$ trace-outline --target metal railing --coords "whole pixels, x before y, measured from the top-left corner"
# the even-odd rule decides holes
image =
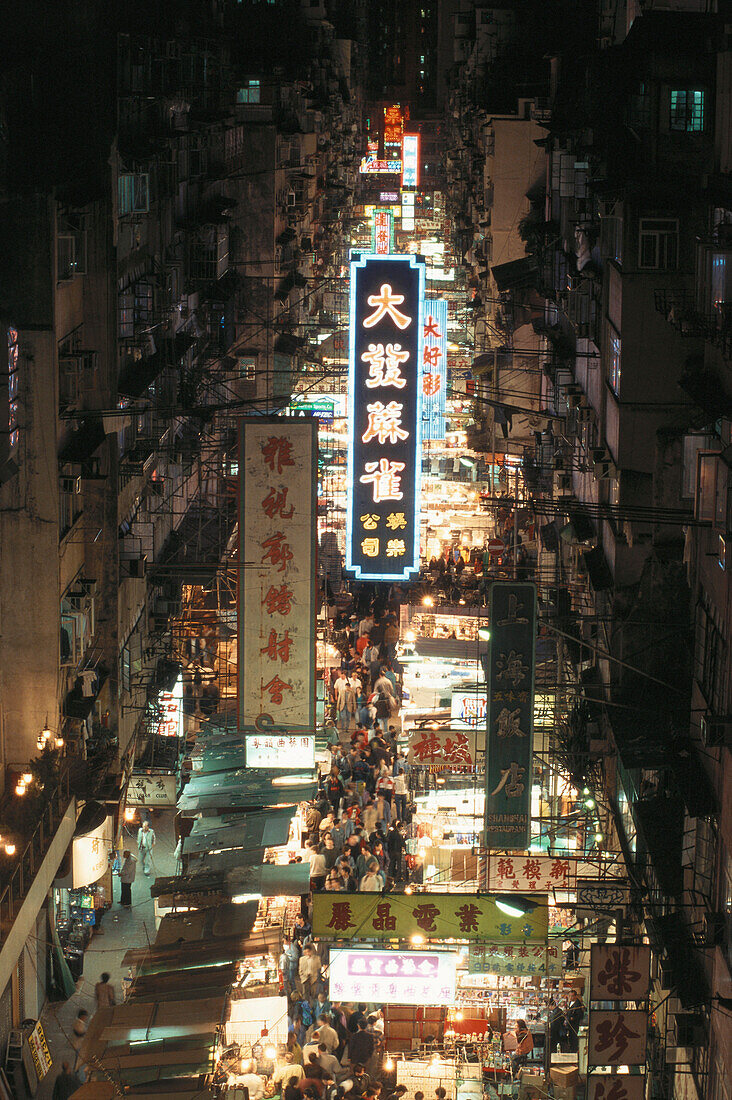
[[[62,765],[62,770],[56,787],[42,809],[34,830],[20,855],[7,883],[0,894],[0,943],[15,919],[17,911],[26,895],[45,856],[72,799],[69,776],[69,767]]]

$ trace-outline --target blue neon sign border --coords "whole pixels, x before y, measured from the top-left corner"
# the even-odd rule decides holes
[[[345,569],[357,580],[396,582],[409,579],[411,575],[419,572],[420,564],[421,494],[422,454],[422,396],[421,377],[424,343],[424,310],[426,287],[425,264],[418,262],[414,254],[381,255],[374,253],[362,254],[359,260],[350,260],[349,312],[349,351],[348,406],[349,428],[347,464],[348,493],[346,521],[346,560]],[[356,370],[355,357],[355,324],[356,318],[355,273],[358,268],[365,269],[369,260],[404,262],[408,258],[410,262],[410,267],[418,271],[419,280],[418,303],[418,359],[416,385],[417,393],[416,410],[414,499],[412,505],[414,516],[413,564],[404,567],[401,575],[394,573],[366,573],[361,571],[361,566],[352,562],[354,491],[354,459],[355,393]]]

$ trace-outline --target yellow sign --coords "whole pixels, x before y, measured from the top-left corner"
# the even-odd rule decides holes
[[[532,912],[520,917],[507,916],[498,908],[493,897],[484,895],[427,893],[421,894],[342,894],[318,893],[313,896],[313,937],[355,940],[367,939],[384,940],[392,939],[418,942],[454,939],[475,941],[486,940],[501,942],[546,942],[548,931],[548,913],[546,900],[539,900]]]
[[[52,1065],[52,1060],[41,1023],[37,1022],[27,1039],[37,1077],[40,1081],[46,1076]]]

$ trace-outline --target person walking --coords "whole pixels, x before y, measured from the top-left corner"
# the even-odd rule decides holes
[[[408,790],[406,776],[403,771],[394,774],[394,795],[395,813],[397,821],[403,821],[406,814],[406,810]]]
[[[75,1058],[73,1067],[74,1073],[81,1077],[83,1082],[86,1078],[85,1072],[82,1067],[82,1063],[80,1051],[88,1028],[88,1013],[85,1009],[81,1009],[78,1013],[73,1025],[72,1032],[71,1045],[75,1053]]]
[[[148,822],[144,821],[138,831],[137,843],[144,875],[149,876],[150,872],[150,865],[152,858],[152,852],[156,842],[156,836],[154,831],[150,826]]]
[[[131,888],[132,884],[135,880],[137,858],[128,850],[123,850],[123,863],[120,872],[121,895],[120,902],[123,907],[130,908],[132,903],[131,896]]]
[[[573,991],[571,1000],[565,1016],[566,1024],[568,1053],[576,1053],[579,1047],[578,1038],[578,1033],[585,1014],[585,1007],[577,991]]]
[[[110,982],[110,974],[107,972],[103,972],[100,977],[100,981],[95,984],[95,998],[98,1009],[115,1005],[116,1001],[114,989]]]
[[[62,1064],[62,1068],[54,1083],[52,1096],[52,1100],[67,1100],[82,1084],[80,1077],[72,1071],[68,1062],[64,1061]]]

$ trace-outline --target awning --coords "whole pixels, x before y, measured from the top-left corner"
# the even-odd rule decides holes
[[[513,289],[535,286],[539,276],[539,269],[536,260],[532,255],[517,260],[491,267],[491,272],[499,292],[503,292]]]
[[[309,862],[280,865],[274,864],[235,868],[228,871],[217,872],[206,869],[190,874],[163,879],[157,879],[151,889],[151,895],[159,899],[162,905],[183,905],[191,899],[199,906],[216,905],[240,894],[260,894],[264,897],[294,897],[309,893],[310,887]]]
[[[187,333],[177,333],[172,337],[156,337],[157,350],[154,354],[138,361],[129,357],[123,364],[118,381],[118,393],[123,396],[136,398],[141,397],[166,367],[175,366],[195,342],[196,338]]]
[[[247,935],[236,934],[208,941],[204,939],[189,942],[184,940],[168,945],[139,948],[128,951],[121,962],[123,966],[140,966],[144,974],[163,973],[184,968],[191,965],[214,965],[240,960],[250,955],[280,950],[283,933],[281,926],[272,926],[252,932]],[[221,908],[225,911],[241,907],[229,905],[200,911],[209,914],[217,914]]]
[[[657,879],[663,892],[670,897],[680,896],[683,886],[681,851],[683,836],[683,808],[679,802],[658,794],[654,797],[635,801],[633,808],[633,813],[643,845],[648,853]]]
[[[178,811],[193,814],[205,809],[221,810],[287,806],[314,798],[318,787],[309,774],[294,774],[283,769],[272,770],[239,768],[231,771],[206,776],[195,774],[186,787],[178,801]]]
[[[225,994],[237,979],[238,963],[233,961],[228,963],[206,967],[196,967],[194,982],[190,970],[172,971],[165,974],[138,975],[127,996],[125,1003],[136,1002],[166,1002],[194,998],[199,999]]]
[[[601,546],[584,552],[583,556],[594,592],[605,590],[613,587],[613,578]]]
[[[66,442],[59,453],[58,460],[61,465],[82,463],[88,460],[106,439],[102,418],[98,416],[88,416],[83,418],[79,426]]]

